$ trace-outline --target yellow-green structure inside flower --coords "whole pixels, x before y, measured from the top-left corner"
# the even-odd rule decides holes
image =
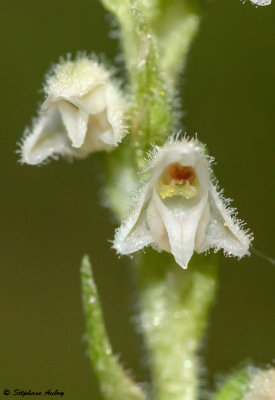
[[[183,166],[178,161],[169,165],[164,171],[159,179],[159,183],[158,190],[160,195],[163,200],[168,197],[179,196],[183,196],[186,200],[191,199],[197,196],[199,189],[199,182],[195,170],[190,166]]]

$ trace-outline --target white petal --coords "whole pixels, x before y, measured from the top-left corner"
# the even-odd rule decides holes
[[[112,126],[107,126],[105,131],[102,131],[104,132],[99,135],[100,139],[103,143],[107,145],[107,146],[103,146],[107,148],[109,144],[110,149],[111,148],[117,145],[117,142],[114,136],[114,133],[111,127]]]
[[[112,143],[114,138],[112,129],[107,118],[106,110],[96,115],[90,115],[89,118],[86,136],[84,142],[82,146],[82,151],[86,153],[92,152],[96,151],[107,150],[107,151],[112,149],[116,143]]]
[[[76,106],[89,114],[97,114],[103,111],[106,107],[105,90],[105,86],[101,85],[93,89],[83,96],[73,97],[75,98],[70,98],[70,102],[74,104]]]
[[[199,222],[198,227],[196,234],[195,241],[195,249],[197,249],[201,246],[204,241],[206,233],[206,230],[209,223],[210,217],[210,208],[208,203],[207,203],[204,210],[202,214]]]
[[[172,253],[176,261],[181,267],[186,268],[193,254],[195,247],[195,239],[200,219],[207,205],[207,192],[203,192],[200,198],[195,200],[187,200],[187,204],[183,205],[179,213],[166,205],[164,203],[160,198],[155,188],[153,196],[157,208],[165,225],[168,235]]]
[[[34,165],[40,164],[48,158],[57,154],[64,155],[76,155],[70,145],[70,142],[68,138],[58,110],[54,109],[50,109],[47,113],[43,114],[37,119],[31,132],[24,141],[21,152],[22,154],[22,162]]]
[[[85,139],[86,134],[89,115],[84,111],[78,108],[72,104],[64,100],[60,100],[62,101],[58,101],[57,106],[61,114],[63,121],[68,133],[68,135],[72,142],[72,146],[76,148],[80,148],[83,144]]]
[[[212,183],[209,191],[210,217],[210,221],[208,225],[204,242],[197,251],[202,252],[214,247],[216,250],[223,249],[226,254],[241,257],[249,253],[249,249],[251,238],[239,225],[235,218],[231,215],[230,210],[227,209]]]
[[[168,252],[171,252],[171,248],[166,228],[161,216],[156,205],[154,199],[154,195],[153,197],[150,201],[149,205],[147,209],[146,216],[147,221],[151,234],[154,239],[156,243],[156,247],[160,250],[164,250]]]
[[[154,240],[148,228],[145,217],[145,212],[144,207],[146,204],[149,194],[149,186],[146,186],[141,193],[136,205],[128,217],[116,231],[113,246],[117,252],[124,255],[133,253],[154,242]]]
[[[106,106],[107,118],[109,123],[112,128],[112,145],[116,145],[122,140],[126,133],[126,129],[124,123],[124,115],[126,106],[125,105],[125,100],[122,96],[120,90],[114,85],[110,83],[106,85],[105,97],[106,101]]]

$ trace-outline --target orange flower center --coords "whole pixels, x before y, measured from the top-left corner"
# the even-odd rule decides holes
[[[188,182],[191,186],[196,178],[196,174],[194,170],[191,166],[182,166],[180,163],[176,162],[177,163],[170,164],[164,171],[162,175],[163,182],[166,184],[184,184]]]

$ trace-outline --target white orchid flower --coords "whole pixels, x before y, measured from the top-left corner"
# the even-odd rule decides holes
[[[222,248],[226,254],[239,257],[249,254],[251,236],[241,228],[241,223],[232,215],[232,211],[225,206],[224,201],[211,180],[211,161],[205,154],[204,147],[197,141],[184,139],[180,141],[171,140],[161,148],[156,148],[148,168],[150,179],[144,186],[137,197],[135,205],[129,215],[123,222],[121,227],[117,229],[114,241],[114,248],[121,254],[131,254],[149,245],[153,246],[158,251],[164,250],[172,253],[176,261],[181,267],[186,268],[194,251],[201,253],[213,248],[217,251]]]
[[[55,158],[60,156],[86,157],[90,152],[113,149],[122,139],[125,134],[125,127],[123,123],[123,115],[125,108],[119,88],[111,79],[108,71],[103,66],[88,58],[81,58],[75,61],[66,61],[56,66],[52,75],[48,78],[45,90],[46,94],[46,99],[42,105],[39,116],[34,123],[32,129],[28,131],[22,145],[21,152],[22,162],[30,164],[39,164],[51,157]]]
[[[271,0],[249,0],[254,4],[260,6],[266,6],[271,4]]]
[[[261,371],[257,372],[253,378],[250,384],[249,393],[245,394],[244,400],[275,400],[275,369],[269,369],[271,370]]]

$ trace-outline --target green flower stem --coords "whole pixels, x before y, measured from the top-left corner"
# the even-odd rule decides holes
[[[139,1],[130,0],[129,7],[132,24],[132,28],[136,34],[135,47],[129,40],[130,35],[126,39],[122,33],[122,40],[124,40],[126,52],[126,60],[128,60],[128,66],[132,103],[132,107],[130,111],[130,123],[131,135],[135,150],[138,167],[143,167],[147,151],[151,148],[151,143],[162,145],[173,128],[173,115],[171,105],[172,101],[170,93],[163,74],[159,67],[159,58],[157,42],[151,31]],[[127,58],[127,48],[136,49],[135,54]]]
[[[98,160],[102,163],[104,171],[104,197],[105,205],[111,209],[118,224],[127,216],[130,207],[132,203],[132,193],[136,191],[139,185],[139,177],[137,173],[137,164],[134,155],[134,151],[130,135],[128,135],[118,147],[118,148],[110,153],[97,154]]]
[[[161,71],[165,74],[166,80],[176,84],[178,74],[183,68],[186,62],[187,54],[193,39],[197,32],[199,27],[202,4],[201,0],[141,0],[142,6],[151,30],[157,41],[159,54],[159,64]]]
[[[145,395],[141,389],[126,374],[120,365],[117,359],[113,354],[111,346],[105,330],[100,302],[94,280],[89,259],[86,255],[82,261],[81,272],[83,301],[85,314],[89,356],[94,370],[98,380],[101,392],[106,400],[145,400]]]
[[[249,386],[251,379],[251,375],[248,369],[246,368],[235,373],[228,379],[217,393],[213,398],[213,400],[243,400],[244,396],[249,390]]]
[[[105,8],[115,16],[119,24],[122,46],[125,59],[127,66],[128,71],[130,72],[133,66],[137,64],[140,56],[139,52],[140,48],[139,49],[140,43],[138,33],[136,29],[135,22],[132,8],[135,1],[129,0],[101,0]]]
[[[137,150],[136,155],[138,164],[141,168],[144,164],[146,152],[151,148],[152,143],[162,145],[172,131],[174,124],[174,120],[172,110],[172,98],[164,76],[159,67],[159,56],[156,41],[151,32],[141,8],[136,5],[132,9],[140,44],[140,56],[139,63],[133,66],[130,82],[133,101],[133,106],[131,112],[131,131],[134,143]]]
[[[182,61],[185,61],[187,53],[193,38],[197,32],[199,26],[202,4],[202,0],[102,0],[103,5],[117,17],[121,31],[121,39],[127,65],[129,71],[136,68],[137,65],[144,60],[144,50],[148,49],[146,42],[142,37],[143,30],[136,29],[140,22],[137,18],[137,14],[142,14],[142,19],[146,21],[147,29],[153,37],[156,47],[158,47],[158,64],[166,75],[166,79],[175,79],[177,73],[183,65]]]
[[[140,303],[141,323],[148,348],[154,389],[154,397],[158,400],[194,400],[198,398],[199,376],[199,368],[197,355],[202,335],[206,327],[208,314],[214,298],[217,280],[216,256],[195,256],[187,271],[183,271],[174,261],[168,253],[158,253],[148,249],[145,254],[137,258],[137,267],[140,286]]]
[[[122,148],[110,155],[107,168],[112,176],[116,175],[113,171],[122,171],[122,176],[126,178],[127,182],[130,175],[135,176],[136,172],[143,168],[146,158],[147,151],[151,149],[151,144],[162,145],[170,135],[178,129],[179,112],[177,112],[178,102],[175,98],[177,91],[177,77],[186,60],[187,53],[193,38],[198,29],[200,18],[200,0],[102,0],[103,6],[116,17],[120,30],[120,36],[129,79],[129,106],[128,122],[130,133],[125,151],[129,157],[121,156]],[[115,181],[118,180],[111,178],[108,183],[108,189],[110,196],[110,204],[114,198],[116,202],[113,209],[118,216],[125,214],[116,200],[122,197],[122,191],[118,192]],[[123,190],[123,198],[128,200],[128,193]],[[135,160],[129,168],[129,159]],[[134,187],[136,182],[129,186]],[[127,209],[126,201],[122,201],[126,205]]]

